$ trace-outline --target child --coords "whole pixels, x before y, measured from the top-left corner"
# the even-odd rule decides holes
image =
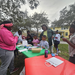
[[[69,61],[75,64],[75,20],[72,25],[71,23],[71,25],[69,30],[70,32],[70,36],[69,41],[65,38],[63,38],[63,41],[67,42],[69,45],[69,54],[70,58],[69,56]]]
[[[57,50],[56,54],[57,56],[59,52],[60,52],[58,48],[58,46],[60,42],[60,33],[59,35],[58,30],[55,32],[56,34],[54,38],[54,46],[56,49]]]
[[[37,45],[40,46],[44,49],[46,48],[49,49],[49,44],[46,40],[46,36],[44,34],[42,37],[42,41],[41,39],[40,44]]]
[[[33,45],[32,40],[33,42],[33,38],[29,35],[27,35],[27,40],[28,44],[29,44]]]
[[[37,40],[37,35],[34,35],[34,38],[32,42],[34,46],[38,46],[37,45],[39,42],[38,38]]]

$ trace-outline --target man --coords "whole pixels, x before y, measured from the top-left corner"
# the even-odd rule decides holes
[[[16,44],[22,43],[22,31],[20,30],[14,34],[14,36],[18,36],[18,40]],[[18,51],[17,48],[14,52],[16,58],[16,52],[18,56]]]
[[[17,43],[17,44],[22,42],[22,31],[20,30],[13,35],[16,36],[17,35],[19,37]]]
[[[52,44],[52,37],[54,36],[54,32],[50,29],[48,29],[48,28],[45,24],[41,26],[43,30],[43,31],[40,35],[40,40],[41,40],[43,35],[46,35],[47,39],[46,40],[48,41],[50,48],[51,54],[52,52],[52,48],[51,50]]]

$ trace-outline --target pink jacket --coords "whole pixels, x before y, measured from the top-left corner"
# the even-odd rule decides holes
[[[33,39],[33,41],[31,42],[36,43],[36,44],[34,44],[34,46],[38,46],[36,45],[37,43],[38,45],[39,41],[38,39]]]
[[[15,38],[13,35],[11,32],[12,31],[7,30],[4,26],[0,31],[0,48],[8,50],[12,51],[10,50],[15,50],[17,41],[18,41],[18,37],[16,36]]]

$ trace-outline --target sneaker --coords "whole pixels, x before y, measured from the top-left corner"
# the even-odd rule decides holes
[[[61,51],[58,51],[58,53],[61,53]]]
[[[9,73],[11,74],[17,71],[19,68],[15,68],[12,72]]]
[[[59,54],[55,53],[54,52],[55,56]]]

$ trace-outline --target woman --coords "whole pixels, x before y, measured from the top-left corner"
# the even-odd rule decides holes
[[[0,75],[6,75],[7,73],[8,66],[9,68],[10,74],[18,70],[18,67],[16,70],[14,67],[14,51],[16,47],[17,39],[18,41],[18,36],[15,36],[15,38],[11,32],[13,25],[10,21],[5,21],[1,23],[0,26],[0,58],[2,63],[0,67]]]
[[[46,41],[48,41],[50,48],[51,54],[52,52],[52,37],[54,36],[54,32],[50,29],[48,29],[48,28],[45,24],[41,26],[43,30],[43,31],[40,35],[40,40],[41,40],[43,35],[46,35],[47,39],[46,37]]]
[[[28,43],[29,44],[33,45],[32,40],[33,42],[33,39],[31,35],[29,29],[27,32],[27,39],[26,39]]]

